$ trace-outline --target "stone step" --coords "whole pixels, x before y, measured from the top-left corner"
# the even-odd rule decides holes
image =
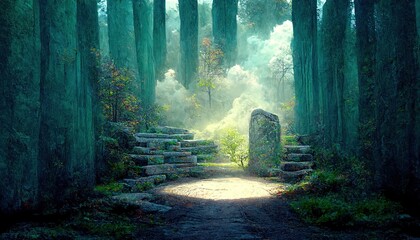
[[[150,138],[144,138],[136,137],[136,140],[138,144],[138,146],[162,150],[164,149],[168,149],[169,146],[175,146],[179,145],[179,143],[177,139],[170,139]]]
[[[166,174],[172,174],[183,173],[184,170],[181,169],[185,168],[189,168],[194,167],[197,165],[195,164],[188,163],[186,164],[169,164],[153,165],[145,166],[141,167],[142,170],[144,175],[147,176],[157,175]]]
[[[287,155],[286,158],[287,161],[298,162],[309,162],[313,161],[313,155],[311,154],[303,154],[295,153],[291,153]]]
[[[286,171],[298,171],[307,169],[311,169],[313,165],[313,162],[282,162],[280,165],[281,170]]]
[[[112,197],[113,201],[118,204],[122,205],[124,208],[127,205],[133,206],[138,208],[144,213],[164,213],[170,211],[172,208],[168,206],[152,203],[148,201],[150,197],[147,194],[143,193],[127,193],[123,194]]]
[[[311,151],[311,147],[308,145],[285,145],[284,148],[285,148],[287,153],[296,153],[305,154],[310,152]]]
[[[157,133],[168,134],[185,134],[190,132],[186,129],[172,127],[166,126],[159,126],[157,127],[153,127],[151,130],[151,132]]]
[[[166,175],[153,175],[155,176],[143,177],[132,179],[125,179],[123,180],[124,182],[125,183],[131,187],[133,187],[138,184],[142,184],[149,183],[154,185],[156,184],[160,184],[166,181]]]
[[[313,171],[312,169],[304,169],[306,170],[294,171],[292,172],[280,170],[278,173],[279,179],[282,181],[289,183],[294,183],[300,181],[307,175]]]
[[[162,155],[142,155],[130,154],[130,156],[132,159],[136,164],[136,165],[143,166],[152,165],[163,164],[164,162],[164,156]]]
[[[168,134],[154,133],[135,133],[134,136],[140,138],[156,138],[165,139],[169,139],[172,137]]]
[[[197,155],[197,162],[203,163],[211,161],[215,159],[217,157],[213,154],[201,154]]]
[[[216,145],[207,145],[207,146],[189,147],[183,147],[179,148],[181,152],[182,151],[185,151],[190,152],[194,155],[206,154],[217,153],[218,151],[218,146]]]
[[[190,140],[194,139],[194,134],[192,133],[189,133],[185,134],[174,134],[170,135],[172,139],[173,138],[174,138],[180,141],[185,140]]]
[[[190,152],[184,152],[175,151],[171,152],[163,152],[163,156],[166,158],[177,157],[185,157],[190,156],[193,154]]]
[[[134,147],[133,150],[133,154],[144,155],[163,155],[164,151],[162,150],[158,150],[154,148],[138,147]]]
[[[191,155],[192,156],[176,157],[171,157],[165,158],[165,163],[173,164],[176,163],[186,163],[197,164],[197,156]]]
[[[186,141],[181,141],[181,147],[194,147],[210,145],[215,145],[215,142],[212,140],[184,140]]]

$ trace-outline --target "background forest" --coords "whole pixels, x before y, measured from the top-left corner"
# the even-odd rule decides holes
[[[415,210],[420,202],[420,118],[419,112],[420,5],[420,0],[293,0],[218,0],[208,1],[186,0],[175,1],[155,0],[62,0],[1,0],[0,5],[0,149],[0,209],[2,214],[31,211],[62,204],[92,191],[96,181],[100,182],[110,133],[115,126],[146,132],[159,124],[192,129],[197,136],[227,142],[231,139],[240,139],[241,145],[246,143],[250,116],[253,109],[261,108],[279,115],[283,135],[304,135],[317,150],[320,166],[351,179],[350,187],[359,187],[364,194],[371,192],[384,194]]]

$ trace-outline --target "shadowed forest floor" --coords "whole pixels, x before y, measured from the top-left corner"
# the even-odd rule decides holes
[[[169,212],[156,214],[148,214],[129,206],[114,205],[108,197],[96,197],[80,205],[76,208],[70,208],[63,214],[31,219],[26,221],[21,221],[2,230],[6,233],[0,233],[0,239],[140,239],[148,240],[167,239],[199,240],[204,239],[220,240],[229,239],[362,239],[416,239],[405,236],[395,229],[358,229],[336,230],[311,226],[302,221],[298,217],[290,208],[287,197],[283,196],[283,192],[286,188],[285,184],[265,179],[245,176],[241,171],[236,170],[232,172],[220,172],[206,178],[182,178],[162,184],[148,192],[155,196],[154,202],[173,207]]]

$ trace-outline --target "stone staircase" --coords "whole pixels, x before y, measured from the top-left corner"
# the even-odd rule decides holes
[[[125,179],[124,182],[131,187],[136,185],[145,183],[156,184],[165,181],[167,177],[171,175],[188,174],[198,172],[202,172],[203,168],[197,165],[197,162],[204,161],[218,152],[218,147],[212,140],[194,140],[194,134],[185,129],[169,127],[155,127],[151,132],[145,133],[138,133],[134,134],[137,143],[131,152],[130,156],[133,161],[139,168],[142,176],[135,179]]]
[[[292,183],[298,182],[311,172],[313,171],[312,168],[314,164],[311,148],[309,145],[284,145],[285,152],[285,156],[280,166],[279,175],[280,180],[285,182]]]

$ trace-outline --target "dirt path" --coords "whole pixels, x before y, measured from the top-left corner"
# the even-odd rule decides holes
[[[153,191],[159,198],[160,203],[169,205],[174,208],[164,215],[164,223],[150,231],[149,234],[144,235],[139,239],[192,239],[196,240],[207,239],[217,240],[250,239],[369,239],[382,236],[375,232],[374,237],[372,233],[338,232],[309,226],[299,220],[295,214],[291,212],[286,201],[276,194],[284,189],[284,185],[276,183],[271,183],[262,179],[243,177],[222,177],[224,178],[196,179],[183,179],[160,186]]]

